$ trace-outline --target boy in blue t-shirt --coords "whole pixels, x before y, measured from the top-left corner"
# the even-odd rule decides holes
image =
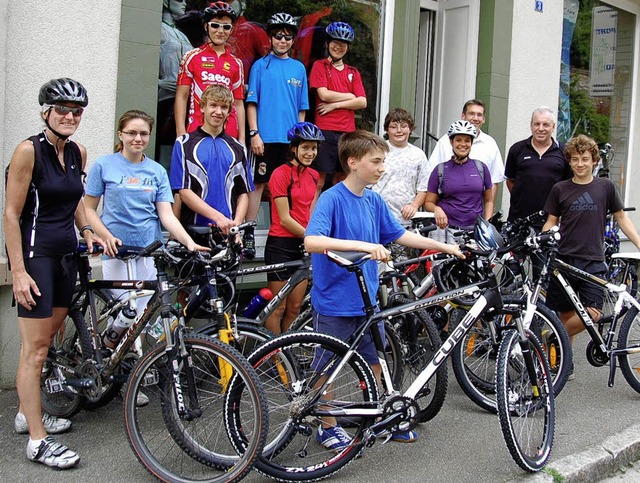
[[[341,135],[338,151],[339,160],[347,176],[344,181],[334,186],[320,196],[305,233],[305,248],[312,256],[314,279],[311,296],[314,313],[314,329],[337,337],[346,341],[366,319],[360,293],[355,275],[334,266],[323,253],[327,250],[360,251],[369,253],[372,259],[363,265],[363,272],[370,294],[378,293],[378,270],[376,260],[387,261],[390,253],[383,245],[392,242],[418,249],[433,249],[464,257],[457,245],[444,244],[405,230],[391,213],[382,197],[366,187],[376,183],[384,172],[384,159],[388,149],[386,142],[377,135],[360,130]],[[336,424],[335,418],[323,418],[316,439],[327,448],[336,451],[349,444],[350,438],[344,429]],[[379,381],[381,370],[376,351],[371,337],[367,334],[358,350],[370,365]],[[392,436],[395,441],[412,442],[418,437],[414,430]]]

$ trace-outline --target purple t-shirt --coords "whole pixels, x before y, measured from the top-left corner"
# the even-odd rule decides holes
[[[492,187],[490,170],[485,166],[483,179],[482,180],[475,162],[469,159],[464,164],[458,164],[451,160],[444,163],[441,190],[437,204],[446,214],[450,225],[460,227],[473,227],[477,216],[483,216],[483,193]],[[437,168],[434,168],[430,176],[428,186],[428,192],[438,194],[439,181]]]

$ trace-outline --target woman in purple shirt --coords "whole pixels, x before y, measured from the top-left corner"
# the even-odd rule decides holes
[[[469,154],[476,132],[475,128],[469,121],[459,120],[453,123],[448,130],[448,134],[453,150],[452,159],[436,167],[430,175],[425,203],[426,210],[434,213],[438,230],[432,232],[432,238],[442,242],[456,242],[451,233],[472,228],[478,215],[488,219],[493,213],[494,204],[491,194],[492,183],[489,170],[482,162],[470,159]]]

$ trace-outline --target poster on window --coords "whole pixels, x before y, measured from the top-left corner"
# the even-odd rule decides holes
[[[617,25],[618,11],[612,8],[605,6],[593,7],[592,28],[592,42],[590,68],[590,96],[595,97],[611,96],[614,88],[615,64],[615,60],[617,37]]]

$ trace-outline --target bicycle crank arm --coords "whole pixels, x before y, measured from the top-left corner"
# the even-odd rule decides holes
[[[64,385],[81,388],[82,389],[92,389],[96,387],[95,381],[91,378],[82,378],[78,379],[67,379],[64,383]]]

